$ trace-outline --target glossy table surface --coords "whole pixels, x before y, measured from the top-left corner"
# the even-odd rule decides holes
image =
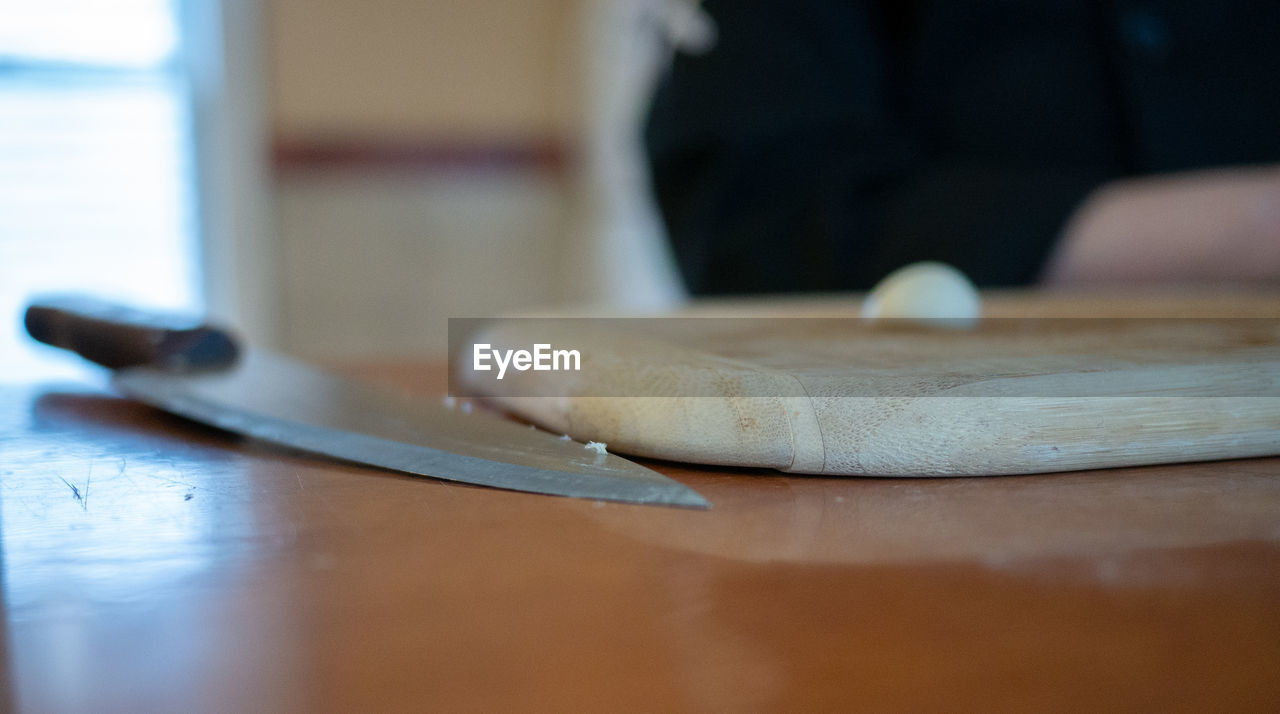
[[[0,386],[0,527],[3,533],[4,683],[0,708],[37,711],[418,710],[454,711],[769,710],[1264,710],[1280,699],[1280,458],[1019,477],[919,480],[821,478],[650,463],[711,499],[710,512],[624,505],[489,490],[365,469],[240,439],[122,400],[88,376],[85,381]],[[364,368],[360,375],[436,396],[444,389],[441,369],[402,365]]]

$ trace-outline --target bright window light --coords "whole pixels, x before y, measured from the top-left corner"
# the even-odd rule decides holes
[[[172,9],[168,0],[0,0],[0,61],[21,60],[137,68],[155,68],[168,61],[177,48],[177,35]]]
[[[29,296],[42,292],[85,292],[144,305],[189,310],[201,308],[191,127],[185,79],[171,60],[178,48],[172,6],[162,0],[0,0],[0,197],[0,381],[84,373],[72,360],[59,360],[24,336],[20,314]]]

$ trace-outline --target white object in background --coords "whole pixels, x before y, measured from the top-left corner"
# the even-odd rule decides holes
[[[865,319],[898,318],[938,321],[942,324],[960,327],[968,327],[981,315],[980,295],[970,280],[956,268],[940,262],[921,262],[909,265],[892,272],[878,283],[864,300],[861,313]]]
[[[684,0],[588,0],[582,4],[578,51],[571,59],[582,86],[583,155],[578,192],[581,200],[565,243],[561,300],[627,310],[662,310],[684,302],[686,295],[651,188],[642,142],[643,124],[648,105],[668,58],[667,33],[679,33],[678,41],[705,50],[714,40],[714,27],[695,4]]]
[[[208,314],[236,327],[238,333],[256,345],[279,348],[279,316],[277,240],[271,227],[272,207],[265,76],[267,47],[263,36],[264,4],[258,0],[188,0],[175,4],[185,45],[183,68],[190,83],[199,209],[197,221],[202,252],[205,300]]]

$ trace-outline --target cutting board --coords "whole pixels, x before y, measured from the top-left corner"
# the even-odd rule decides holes
[[[698,463],[766,467],[797,473],[878,476],[968,476],[1047,472],[1280,454],[1280,319],[1243,316],[1277,313],[1280,300],[1252,300],[1247,310],[1207,311],[1204,303],[1135,299],[1102,307],[1078,300],[1074,311],[1044,297],[993,298],[989,317],[965,329],[933,324],[866,321],[852,317],[856,301],[793,302],[781,312],[776,303],[720,304],[717,310],[685,312],[686,320],[510,320],[487,323],[474,338],[503,349],[542,343],[573,347],[582,353],[581,372],[509,372],[501,381],[473,373],[458,374],[459,383],[542,427],[584,441],[606,442],[612,452]],[[1138,319],[1042,318],[1033,315],[1083,315],[1163,316]],[[1229,316],[1174,320],[1180,314]]]

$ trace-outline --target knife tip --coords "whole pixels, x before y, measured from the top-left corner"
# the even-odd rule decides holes
[[[712,508],[712,503],[700,494],[687,487],[681,486],[679,490],[673,490],[654,502],[667,505],[698,510],[707,510]]]

